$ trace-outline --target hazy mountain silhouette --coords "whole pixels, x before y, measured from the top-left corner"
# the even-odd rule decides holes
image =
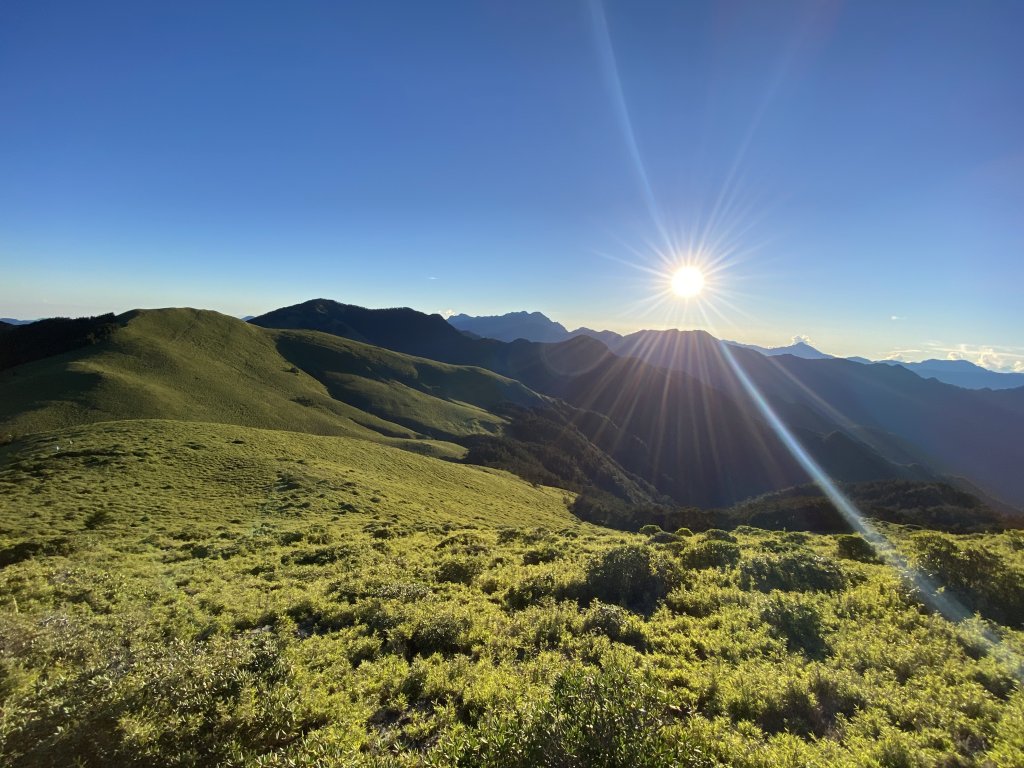
[[[583,326],[570,332],[561,323],[552,320],[542,313],[519,311],[497,316],[471,316],[463,314],[452,316],[448,321],[457,328],[474,337],[508,341],[523,340],[541,342],[556,343],[580,336],[586,336],[597,339],[613,350],[623,336],[616,332],[608,330],[595,330]]]
[[[766,356],[790,355],[806,359],[830,359],[834,356],[821,352],[803,340],[794,339],[794,343],[786,346],[774,347],[765,347],[733,341],[725,342],[734,346],[757,351]]]
[[[987,369],[966,360],[948,360],[931,359],[914,363],[898,361],[882,361],[888,364],[901,366],[924,378],[932,378],[945,383],[969,389],[1008,389],[1024,387],[1024,373],[1000,372]]]
[[[479,337],[490,338],[503,341],[514,341],[518,339],[525,339],[530,341],[551,342],[563,341],[569,338],[569,333],[563,325],[550,319],[540,312],[519,311],[497,316],[471,316],[464,314],[458,314],[448,318],[448,322],[460,330],[472,333]]]

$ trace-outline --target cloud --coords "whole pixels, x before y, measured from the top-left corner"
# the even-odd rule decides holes
[[[920,357],[921,349],[906,348],[908,349],[899,349],[893,350],[882,359],[886,360],[890,360],[902,362],[909,362],[911,358]]]
[[[932,353],[944,353],[945,358],[949,360],[965,360],[991,370],[1007,372],[1019,372],[1024,370],[1024,348],[992,345],[979,345],[961,344],[950,346],[937,343],[932,346]]]
[[[808,345],[812,344],[810,336],[805,335],[794,335],[791,340],[792,344],[796,344],[803,343]]]
[[[438,312],[446,319],[450,319],[449,318],[456,314],[456,311],[452,309],[446,309]]]
[[[427,279],[433,281],[438,280],[439,278],[435,276],[428,276]]]
[[[891,321],[901,321],[906,319],[906,317],[902,316],[895,315],[891,315],[890,318]]]

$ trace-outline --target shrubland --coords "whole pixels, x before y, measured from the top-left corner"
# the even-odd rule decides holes
[[[896,553],[967,608],[972,617],[956,625],[933,613],[913,582],[876,557],[869,544],[855,535],[773,531],[747,526],[636,526],[637,533],[598,527],[571,514],[575,494],[525,482],[505,472],[445,462],[371,441],[200,423],[137,421],[102,423],[15,439],[0,448],[0,760],[8,765],[499,766],[996,766],[1024,766],[1024,703],[1019,666],[1024,647],[1024,539],[1019,531],[952,534],[879,523]]]

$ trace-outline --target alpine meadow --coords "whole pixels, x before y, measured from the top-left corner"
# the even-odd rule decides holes
[[[80,3],[16,0],[0,9],[0,376],[0,766],[328,768],[1024,768],[1024,230],[1024,103],[1019,99],[1024,9],[1008,2],[898,1],[461,3]]]

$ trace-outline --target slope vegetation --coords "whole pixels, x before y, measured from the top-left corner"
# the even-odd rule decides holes
[[[583,524],[568,515],[565,492],[533,487],[509,474],[445,462],[361,440],[204,423],[137,420],[89,425],[21,438],[0,451],[0,764],[31,768],[74,763],[89,768],[197,765],[516,768],[588,766],[651,768],[934,766],[974,765],[1016,768],[1024,763],[1024,696],[1012,660],[1024,651],[1024,542],[1018,532],[959,537],[889,528],[892,545],[980,616],[956,627],[928,611],[909,582],[877,560],[864,539],[753,530],[628,534]]]
[[[157,418],[215,422],[320,434],[415,440],[427,437],[446,438],[497,431],[504,420],[487,410],[502,401],[531,406],[544,401],[520,384],[482,369],[462,368],[410,357],[321,333],[268,331],[214,312],[186,309],[134,311],[118,317],[104,338],[94,343],[0,371],[0,432],[20,434],[107,420]]]

